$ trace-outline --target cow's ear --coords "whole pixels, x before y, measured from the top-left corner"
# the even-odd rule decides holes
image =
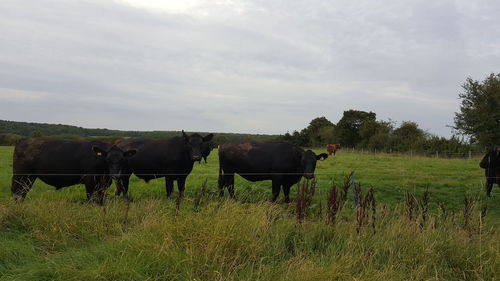
[[[97,156],[106,156],[107,152],[99,147],[95,145],[94,146],[93,144],[92,149]]]
[[[189,137],[184,131],[183,129],[182,131],[182,135],[185,141],[189,141]]]
[[[318,160],[322,160],[321,161],[327,158],[328,158],[328,154],[324,153],[322,153],[316,156],[317,161]]]
[[[210,135],[205,135],[207,136],[203,137],[203,142],[209,142],[211,139],[212,141],[212,139],[214,135],[212,134],[208,134]]]
[[[128,158],[134,156],[136,154],[137,150],[136,149],[133,149],[129,150],[125,152],[124,153],[124,157]]]

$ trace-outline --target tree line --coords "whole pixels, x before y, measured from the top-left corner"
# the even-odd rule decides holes
[[[181,131],[127,131],[103,129],[84,128],[70,125],[54,124],[23,122],[0,120],[0,145],[14,145],[20,139],[26,137],[48,137],[69,138],[92,139],[112,142],[115,140],[125,138],[167,138],[181,135]],[[255,134],[223,133],[216,133],[213,142],[220,143],[230,140],[237,140],[250,139],[260,141],[269,141],[276,140],[277,135]],[[199,132],[202,134],[207,134],[207,132]]]
[[[391,152],[424,154],[433,155],[437,152],[443,156],[468,156],[470,151],[479,152],[480,147],[470,144],[463,138],[456,136],[450,138],[446,138],[433,135],[426,132],[419,127],[417,123],[409,121],[402,122],[400,126],[396,126],[394,121],[388,121],[376,120],[376,113],[356,110],[346,110],[337,124],[333,123],[325,117],[319,117],[312,120],[307,127],[299,131],[295,131],[280,136],[278,140],[289,142],[300,146],[311,147],[318,147],[323,146],[329,143],[336,143],[340,144],[345,148],[352,148],[391,153]]]
[[[500,75],[492,73],[482,81],[476,81],[469,77],[462,86],[463,92],[458,95],[461,100],[460,110],[455,115],[453,129],[455,133],[450,139],[433,135],[419,128],[417,123],[410,121],[404,121],[397,127],[393,121],[376,120],[376,113],[356,110],[345,110],[342,117],[336,125],[323,116],[312,120],[307,127],[301,130],[281,135],[278,139],[302,146],[315,147],[324,145],[328,143],[338,143],[345,147],[365,149],[373,151],[429,154],[440,153],[445,156],[466,156],[471,152],[478,153],[483,152],[486,147],[490,147],[496,144],[500,144]]]

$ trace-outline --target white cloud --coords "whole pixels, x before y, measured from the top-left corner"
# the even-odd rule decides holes
[[[21,103],[25,102],[34,103],[41,101],[54,96],[53,94],[44,92],[29,91],[14,89],[0,88],[0,99],[6,102],[16,102]]]

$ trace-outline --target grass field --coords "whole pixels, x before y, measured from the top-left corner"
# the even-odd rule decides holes
[[[377,154],[367,154],[340,152],[335,156],[318,163],[316,172],[317,186],[309,217],[301,223],[294,218],[295,204],[272,204],[266,201],[271,195],[270,181],[251,183],[236,177],[236,200],[218,200],[216,187],[218,167],[217,153],[212,151],[208,164],[196,164],[187,182],[186,197],[177,208],[175,199],[166,199],[163,179],[145,183],[133,177],[130,184],[131,203],[113,197],[111,187],[106,205],[101,207],[85,203],[84,187],[80,186],[69,187],[58,191],[38,181],[22,204],[16,204],[10,199],[11,147],[0,147],[0,280],[494,280],[498,279],[500,271],[500,189],[495,186],[490,199],[484,195],[484,171],[478,167],[479,159],[440,159]],[[356,232],[356,211],[352,206],[352,197],[345,203],[334,226],[325,224],[326,196],[333,181],[342,186],[344,175],[355,170],[355,182],[360,182],[362,190],[374,188],[377,207],[375,229],[364,225],[360,234]],[[430,212],[425,222],[421,216],[411,221],[405,215],[405,194],[407,190],[420,198],[426,189],[430,192]],[[469,223],[464,225],[464,197],[474,199]],[[195,206],[198,190],[206,179],[207,191],[199,207]],[[297,186],[293,186],[291,199],[297,197]],[[488,210],[484,217],[480,215],[484,206]]]

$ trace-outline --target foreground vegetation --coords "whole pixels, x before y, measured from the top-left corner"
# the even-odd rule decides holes
[[[104,207],[91,206],[45,194],[24,204],[16,204],[4,199],[0,208],[0,276],[2,280],[252,280],[494,280],[499,273],[500,263],[498,255],[500,236],[497,228],[481,223],[478,210],[473,211],[472,221],[467,228],[461,215],[431,215],[423,226],[404,217],[402,206],[377,209],[375,229],[365,225],[358,235],[356,228],[356,212],[349,208],[343,209],[335,225],[327,225],[324,219],[314,216],[301,223],[296,220],[292,210],[284,206],[265,202],[255,203],[209,200],[196,211],[189,201],[183,202],[178,211],[174,200],[146,199],[130,203],[112,200]]]
[[[318,164],[315,194],[298,192],[298,186],[293,187],[292,198],[300,198],[291,204],[272,204],[266,201],[270,196],[270,182],[248,183],[237,176],[236,183],[237,200],[219,199],[216,195],[217,154],[211,153],[208,164],[197,165],[188,179],[186,199],[165,199],[163,179],[146,184],[134,177],[131,183],[132,203],[110,195],[104,207],[84,203],[84,187],[76,186],[57,191],[38,181],[23,204],[15,204],[10,197],[9,185],[12,148],[3,147],[0,151],[0,280],[495,280],[500,272],[499,237],[500,191],[496,186],[490,199],[485,197],[483,187],[483,170],[477,167],[478,159],[437,159],[377,154],[341,153]],[[375,203],[355,210],[352,203],[352,190],[348,189],[343,202],[342,198],[345,175],[354,170],[355,179],[366,198],[370,187],[374,190]],[[338,206],[332,219],[331,198],[332,182],[336,184]],[[313,198],[309,204],[298,204],[304,194]],[[305,218],[299,219],[299,205],[304,207]]]

